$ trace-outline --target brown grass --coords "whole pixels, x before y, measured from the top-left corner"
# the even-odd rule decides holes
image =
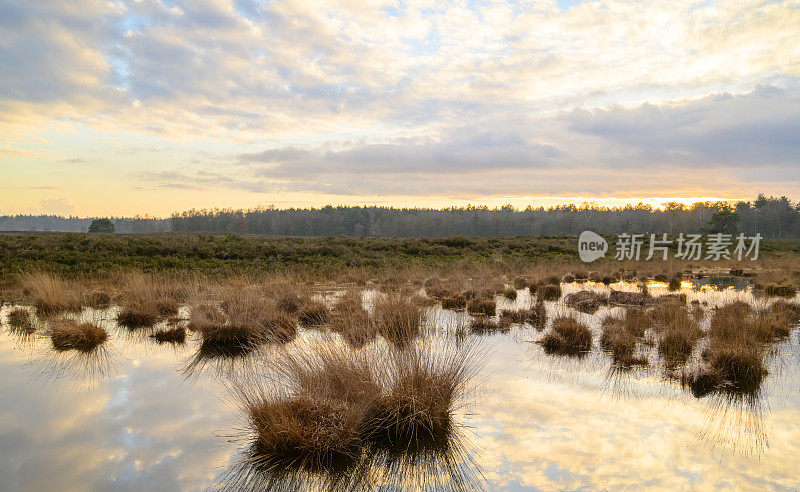
[[[324,344],[280,358],[272,366],[276,372],[273,376],[247,378],[234,384],[234,392],[254,433],[254,463],[263,469],[300,470],[311,472],[331,472],[351,470],[369,448],[371,453],[378,449],[405,452],[422,447],[437,448],[447,447],[454,426],[453,414],[464,395],[472,374],[474,358],[468,350],[446,349],[442,351],[418,350],[391,350],[381,354],[356,352]]]
[[[92,308],[99,309],[105,309],[110,307],[112,301],[111,297],[108,293],[101,291],[94,291],[86,295],[84,304]]]
[[[349,290],[337,300],[332,311],[331,319],[329,325],[331,330],[340,334],[351,347],[361,347],[372,340],[377,336],[377,327],[363,306],[362,299],[362,293],[357,290]]]
[[[191,309],[189,323],[190,329],[199,331],[205,345],[224,347],[247,347],[269,342],[283,343],[294,339],[297,333],[296,320],[284,312],[280,311],[274,301],[264,298],[257,289],[226,288],[220,292],[220,307],[210,303],[195,304]]]
[[[638,326],[634,323],[627,323],[628,315],[622,318],[608,317],[603,320],[600,341],[600,347],[610,354],[614,363],[621,367],[630,367],[636,365],[647,365],[648,361],[645,357],[637,357],[635,353],[638,339],[643,335],[639,335]]]
[[[65,312],[80,312],[82,307],[80,287],[73,282],[68,282],[51,274],[40,272],[35,272],[21,277],[21,283],[24,291],[29,295],[36,310],[40,315],[45,316],[53,315]]]
[[[13,331],[19,333],[31,333],[35,332],[35,328],[33,324],[31,315],[29,311],[23,308],[16,308],[8,313],[7,317],[8,323]]]
[[[542,329],[546,322],[546,309],[543,301],[537,301],[530,309],[526,309],[503,311],[500,316],[501,321],[504,321],[508,324],[530,324],[538,329]]]
[[[397,346],[404,346],[420,335],[423,318],[423,309],[420,301],[413,297],[408,297],[395,293],[391,293],[374,299],[374,320],[376,331],[388,341]]]
[[[425,447],[438,448],[445,446],[454,428],[453,413],[466,394],[468,383],[474,375],[475,353],[468,347],[460,349],[446,346],[443,350],[431,351],[410,350],[394,353],[393,374],[385,385],[386,389],[381,399],[376,402],[371,425],[370,440],[382,447],[397,450],[411,450]]]
[[[788,284],[768,284],[764,286],[764,293],[769,296],[782,297],[793,297],[796,295],[797,291],[796,287],[792,285]]]
[[[537,298],[544,301],[555,301],[559,300],[562,294],[562,290],[560,284],[554,284],[548,283],[543,285],[539,285],[536,291]]]
[[[496,302],[492,299],[478,298],[471,301],[467,306],[467,310],[470,315],[477,316],[483,315],[484,316],[494,316],[496,313]]]
[[[464,294],[453,294],[455,295],[446,296],[441,299],[441,304],[443,309],[457,310],[466,309],[468,301]]]
[[[127,277],[120,294],[120,300],[121,310],[117,318],[118,324],[130,328],[148,327],[170,316],[177,314],[179,305],[175,298],[177,294],[173,286],[143,274],[132,274]]]
[[[158,330],[148,336],[152,338],[159,344],[169,343],[176,344],[181,344],[185,343],[186,337],[186,331],[184,327],[179,326],[177,327],[171,327]]]
[[[305,326],[313,327],[327,324],[331,318],[331,313],[328,307],[322,302],[310,299],[308,299],[302,303],[297,313],[299,322]]]
[[[493,320],[492,318],[485,316],[477,316],[470,322],[470,332],[472,333],[481,335],[500,332],[501,333],[506,333],[509,331],[511,322],[506,318],[502,317],[498,320]]]
[[[683,363],[690,357],[697,342],[703,337],[703,333],[694,317],[689,312],[686,306],[676,303],[662,303],[655,306],[650,312],[650,316],[653,320],[655,329],[660,332],[657,348],[659,353],[664,359],[668,367]]]
[[[517,296],[517,292],[518,291],[513,288],[508,288],[503,291],[502,295],[507,299],[512,300],[516,300]]]
[[[108,335],[105,329],[92,323],[79,323],[72,320],[60,320],[55,322],[51,330],[51,339],[53,348],[58,351],[76,350],[82,352],[90,352],[106,341],[108,337]]]
[[[605,294],[588,291],[581,291],[569,294],[564,299],[564,303],[568,306],[580,312],[589,314],[593,314],[602,306],[608,304],[608,296]]]
[[[573,317],[567,316],[562,316],[553,320],[553,324],[551,329],[539,342],[546,353],[559,355],[578,356],[582,355],[591,351],[592,345],[592,334],[588,327]]]

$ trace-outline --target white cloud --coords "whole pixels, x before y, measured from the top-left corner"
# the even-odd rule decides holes
[[[257,191],[305,190],[344,193],[521,193],[535,189],[545,194],[651,189],[660,185],[686,190],[685,167],[703,174],[694,183],[741,191],[748,187],[747,166],[762,166],[761,185],[796,177],[798,90],[800,75],[800,4],[795,1],[718,1],[659,0],[645,4],[614,0],[585,1],[561,10],[553,0],[494,2],[302,0],[145,0],[113,2],[82,0],[75,2],[0,2],[0,149],[16,149],[25,138],[47,130],[61,135],[75,125],[86,125],[106,138],[141,133],[178,141],[188,154],[210,149],[230,157],[185,169],[186,159],[172,165],[151,152],[148,160],[160,162],[136,175],[138,179],[211,191],[227,187]],[[54,163],[82,152],[52,145],[46,153]],[[106,155],[86,166],[114,166],[114,155]],[[189,184],[161,173],[178,173]],[[210,181],[202,172],[227,179]]]

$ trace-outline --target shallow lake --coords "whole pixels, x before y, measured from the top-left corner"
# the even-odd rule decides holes
[[[700,398],[663,376],[663,369],[653,356],[650,367],[622,371],[613,369],[610,359],[597,347],[600,319],[618,308],[603,307],[593,315],[579,314],[596,332],[593,352],[580,360],[545,355],[536,341],[543,333],[531,328],[513,327],[508,333],[480,336],[478,342],[487,355],[468,406],[457,416],[464,425],[465,443],[475,473],[464,487],[494,490],[594,490],[627,488],[794,490],[800,487],[800,353],[797,329],[768,358],[769,374],[757,396],[733,398],[715,394]],[[103,350],[91,356],[55,351],[46,336],[21,337],[10,332],[5,320],[12,306],[2,308],[3,327],[0,344],[0,490],[202,490],[215,487],[236,460],[242,443],[230,437],[243,425],[239,409],[231,399],[226,383],[263,362],[260,354],[247,361],[198,360],[199,338],[190,332],[186,345],[158,344],[144,334],[115,326],[114,310],[86,311],[79,316],[101,322],[111,334]],[[680,291],[710,307],[736,298],[759,303],[743,283],[704,281],[684,281]],[[468,321],[468,315],[431,308],[427,323],[443,336]],[[634,285],[619,283],[608,287],[598,284],[563,284],[564,294],[581,290],[636,290]],[[498,308],[529,305],[531,298],[522,290],[515,302],[498,299]],[[548,316],[569,311],[562,303],[547,303]],[[319,333],[303,330],[297,344],[310,343]],[[650,283],[651,294],[666,294],[666,284]]]

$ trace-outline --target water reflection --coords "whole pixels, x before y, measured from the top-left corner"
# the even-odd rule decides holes
[[[578,315],[592,327],[595,349],[581,360],[548,357],[535,341],[546,332],[514,325],[510,333],[480,340],[494,353],[482,374],[484,389],[470,419],[469,443],[454,446],[449,453],[399,455],[372,449],[359,458],[357,472],[347,477],[299,476],[296,471],[255,467],[251,449],[228,436],[239,410],[229,400],[221,381],[265,362],[261,350],[229,357],[209,356],[198,337],[190,333],[184,346],[158,345],[146,336],[117,329],[109,312],[81,315],[104,323],[110,332],[104,355],[113,361],[110,369],[98,359],[72,359],[73,353],[56,354],[39,326],[35,334],[16,333],[6,322],[7,305],[3,307],[0,337],[0,465],[1,489],[19,490],[203,490],[210,486],[229,490],[274,488],[288,490],[325,489],[435,489],[472,490],[484,484],[488,490],[663,488],[800,489],[800,477],[795,457],[800,455],[800,371],[797,330],[779,347],[784,356],[767,358],[769,374],[756,394],[738,395],[715,390],[698,399],[665,371],[651,353],[651,367],[623,370],[612,366],[610,359],[597,348],[600,318],[620,308],[603,307],[593,316]],[[713,306],[737,297],[753,302],[749,290],[684,287],[687,298]],[[469,320],[463,313],[433,311],[431,331],[454,333]],[[522,290],[515,301],[498,301],[498,309],[530,307],[531,298]],[[557,303],[546,303],[549,317],[566,309]],[[638,287],[614,284],[613,289],[636,291]],[[667,289],[653,284],[650,289],[656,296]],[[588,287],[564,285],[565,293]],[[188,373],[192,384],[182,384]]]
[[[475,452],[461,429],[454,431],[444,445],[433,447],[419,447],[415,449],[388,449],[377,444],[370,445],[359,453],[347,466],[338,469],[320,470],[311,470],[298,466],[285,465],[279,466],[263,457],[254,443],[237,454],[232,465],[215,480],[212,489],[231,491],[259,491],[264,490],[289,491],[352,491],[375,490],[436,490],[447,491],[484,490],[486,483],[475,461]]]

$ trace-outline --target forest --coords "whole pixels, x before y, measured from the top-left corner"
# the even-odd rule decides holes
[[[422,237],[450,237],[454,236],[503,237],[542,235],[578,234],[587,229],[603,234],[628,233],[744,233],[750,235],[757,233],[770,238],[800,238],[800,204],[785,198],[761,195],[752,201],[728,202],[699,202],[689,206],[678,203],[667,203],[662,209],[643,204],[611,208],[590,204],[516,209],[509,205],[498,208],[475,206],[441,209],[380,207],[374,206],[329,206],[306,209],[281,209],[266,207],[242,210],[224,209],[195,209],[174,213],[170,218],[111,218],[118,233],[193,232],[253,234],[279,236]],[[69,218],[54,216],[17,216],[0,216],[0,230],[86,232],[93,218]]]

